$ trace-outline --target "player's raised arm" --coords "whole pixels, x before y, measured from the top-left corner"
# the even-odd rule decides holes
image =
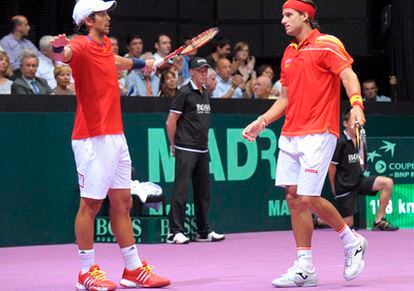
[[[70,61],[73,53],[71,48],[69,45],[69,39],[67,38],[65,34],[59,34],[58,36],[54,37],[54,38],[50,43],[52,46],[53,55],[53,59],[56,61],[61,61],[66,63]]]
[[[132,70],[139,69],[149,71],[153,70],[154,60],[152,59],[145,60],[137,58],[127,58],[116,55],[115,56],[115,62],[118,70],[127,70],[134,69]]]

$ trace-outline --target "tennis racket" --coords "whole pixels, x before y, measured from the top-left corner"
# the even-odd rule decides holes
[[[177,56],[182,55],[188,54],[199,48],[203,46],[213,39],[217,34],[220,30],[216,27],[213,27],[201,33],[190,40],[174,51],[172,52],[164,58],[156,61],[154,62],[154,66],[157,67],[161,66],[164,63],[173,58]]]
[[[366,140],[366,132],[362,125],[358,123],[358,120],[355,125],[356,141],[357,148],[359,157],[360,166],[362,170],[363,171],[367,170],[367,165]]]

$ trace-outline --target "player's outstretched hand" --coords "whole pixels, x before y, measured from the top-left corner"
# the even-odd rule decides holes
[[[54,37],[50,42],[50,45],[55,48],[64,47],[68,44],[69,44],[69,40],[66,36],[65,34],[59,34],[59,35]],[[53,59],[56,61],[63,61],[63,54],[53,54]]]
[[[256,120],[252,122],[243,130],[242,135],[244,136],[242,137],[249,141],[255,141],[257,137],[264,128],[263,123],[263,122],[259,120]]]
[[[59,47],[63,47],[69,44],[69,40],[66,36],[66,34],[59,34],[59,35],[53,38],[50,43],[52,46],[57,48]]]

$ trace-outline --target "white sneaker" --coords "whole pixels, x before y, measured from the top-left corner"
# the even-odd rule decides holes
[[[171,233],[167,236],[166,242],[170,244],[188,244],[190,240],[190,239],[183,234],[183,233],[180,232],[175,234]]]
[[[220,241],[225,239],[225,237],[223,234],[219,234],[213,231],[212,231],[206,235],[202,236],[201,235],[197,233],[196,236],[195,240],[198,242],[215,242]]]
[[[275,287],[312,287],[317,286],[318,282],[315,269],[314,267],[312,270],[307,270],[303,268],[299,265],[297,261],[295,261],[293,267],[289,268],[286,274],[281,275],[281,277],[277,278],[272,281],[272,285]]]
[[[344,273],[343,273],[345,280],[349,281],[357,277],[361,273],[364,268],[365,263],[364,260],[364,255],[368,245],[368,241],[362,236],[358,234],[360,241],[357,245],[348,249],[345,249],[345,260]]]

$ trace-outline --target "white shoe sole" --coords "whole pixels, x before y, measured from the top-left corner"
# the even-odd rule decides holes
[[[77,290],[89,290],[104,291],[108,291],[108,288],[98,287],[93,287],[93,289],[87,288],[83,285],[78,282],[77,282],[75,287],[76,287]]]
[[[183,242],[173,241],[166,240],[166,243],[169,244],[189,244],[190,240],[187,240]]]
[[[145,287],[145,286],[138,284],[135,283],[135,282],[125,279],[121,279],[119,283],[119,285],[125,288],[140,288]]]
[[[309,282],[305,282],[304,284],[299,286],[295,284],[291,285],[287,285],[279,284],[272,282],[272,285],[277,288],[293,288],[310,287],[317,287],[318,285],[318,283]]]

